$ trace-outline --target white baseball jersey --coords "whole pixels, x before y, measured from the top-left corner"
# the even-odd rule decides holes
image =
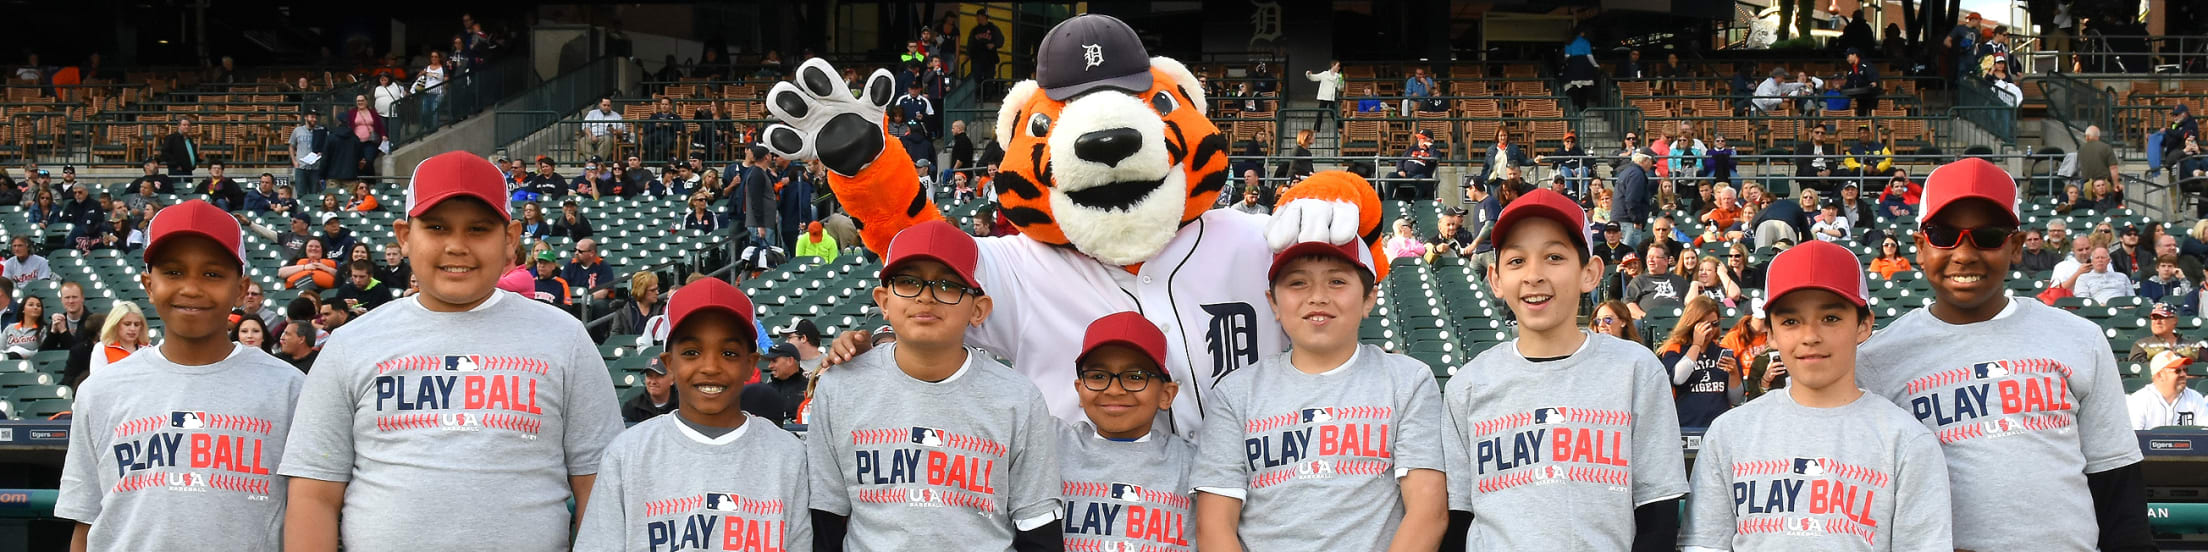
[[[1072,248],[1053,246],[1018,236],[979,238],[978,284],[993,299],[994,311],[984,324],[967,332],[968,342],[1004,358],[1040,388],[1053,415],[1070,423],[1085,420],[1075,388],[1075,361],[1089,323],[1113,312],[1138,311],[1159,327],[1167,339],[1166,369],[1181,386],[1168,421],[1172,432],[1192,439],[1200,424],[1205,396],[1223,376],[1286,350],[1287,340],[1265,297],[1271,253],[1263,233],[1269,217],[1228,210],[1211,210],[1181,228],[1160,252],[1134,272],[1096,260]]]
[[[2127,405],[2134,430],[2145,430],[2166,426],[2197,426],[2208,425],[2208,398],[2189,388],[2180,389],[2178,397],[2173,401],[2164,399],[2154,386],[2148,385],[2127,396]]]

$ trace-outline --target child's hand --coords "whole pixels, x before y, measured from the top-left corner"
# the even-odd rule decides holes
[[[860,331],[846,331],[836,337],[830,344],[830,348],[824,361],[824,366],[833,366],[842,364],[870,350],[872,346],[871,336],[870,332]]]

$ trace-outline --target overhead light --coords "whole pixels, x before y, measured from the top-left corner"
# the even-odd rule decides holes
[[[165,39],[156,40],[158,44],[167,44],[170,42],[169,41]]]

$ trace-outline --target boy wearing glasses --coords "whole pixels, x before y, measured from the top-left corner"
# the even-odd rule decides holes
[[[1063,535],[1056,523],[1062,512],[1056,432],[1060,430],[1036,386],[1020,374],[965,346],[965,329],[981,325],[991,313],[992,299],[972,284],[979,254],[974,240],[946,221],[929,221],[904,230],[891,240],[873,299],[899,338],[819,376],[808,413],[808,459],[816,550],[912,550],[941,548],[953,542],[961,550],[1061,550]]]
[[[1195,447],[1171,432],[1152,430],[1159,413],[1170,406],[1179,389],[1163,366],[1167,340],[1157,326],[1135,311],[1106,315],[1087,326],[1081,353],[1076,358],[1076,390],[1086,417],[1060,434],[1059,442],[1064,462],[1060,471],[1067,506],[1063,529],[1066,550],[1190,550],[1194,545],[1189,516],[1193,500],[1188,474],[1196,453]]]
[[[2113,353],[2095,324],[2031,299],[2006,296],[2004,281],[2021,250],[2016,185],[2007,172],[1984,160],[1969,158],[1937,168],[1927,179],[1918,243],[1918,263],[1936,298],[1930,306],[1903,315],[1861,347],[1860,384],[1866,390],[1894,401],[1929,428],[1943,445],[1952,489],[1954,548],[1966,550],[2134,550],[2154,547],[2147,525],[2140,451],[2130,427]]]

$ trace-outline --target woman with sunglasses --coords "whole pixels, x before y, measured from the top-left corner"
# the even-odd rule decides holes
[[[1893,236],[1887,236],[1882,242],[1879,251],[1869,265],[1868,272],[1882,279],[1890,280],[1895,273],[1910,270],[1912,267],[1909,260],[1901,254],[1898,241]]]
[[[1621,301],[1611,300],[1598,304],[1589,320],[1589,326],[1597,333],[1611,336],[1645,346],[1646,344],[1637,328],[1637,322],[1630,313],[1630,309]]]
[[[1759,290],[1764,287],[1764,273],[1763,268],[1752,264],[1753,257],[1746,243],[1734,242],[1728,246],[1725,261],[1725,270],[1729,279],[1744,289]]]

